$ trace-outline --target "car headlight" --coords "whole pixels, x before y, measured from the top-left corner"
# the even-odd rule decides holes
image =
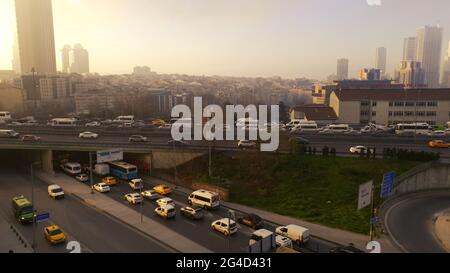
[[[22,217],[21,216],[21,220],[24,220],[26,218]]]

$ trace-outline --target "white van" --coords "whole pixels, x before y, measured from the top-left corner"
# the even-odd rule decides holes
[[[218,208],[220,205],[220,197],[218,193],[201,189],[199,190],[192,192],[188,198],[188,203],[189,205],[193,205],[207,209],[211,209]]]
[[[139,178],[135,179],[132,179],[128,184],[131,189],[136,190],[140,190],[144,188],[143,180]]]
[[[134,116],[132,115],[129,115],[125,116],[119,116],[115,118],[113,122],[116,123],[130,123],[130,124],[134,123]]]
[[[6,111],[0,111],[0,120],[6,122],[11,121],[12,117],[11,118],[11,113]]]
[[[306,132],[314,132],[318,131],[318,126],[316,122],[314,121],[301,121],[301,122],[294,126],[291,130],[293,132],[299,132],[297,133]]]
[[[347,124],[330,124],[322,129],[319,133],[343,133],[351,131],[353,129]]]
[[[64,192],[62,188],[58,185],[55,184],[53,185],[48,186],[48,192],[49,196],[53,198],[54,199],[59,199],[64,198],[65,193]]]
[[[286,237],[299,244],[302,243],[306,243],[310,238],[310,234],[308,229],[300,226],[291,224],[291,225],[277,227],[276,230],[276,234]]]
[[[0,130],[0,138],[17,138],[21,135],[20,134],[13,130]]]
[[[81,173],[81,165],[78,163],[72,162],[68,162],[61,165],[61,169],[65,172],[71,175],[77,175]]]

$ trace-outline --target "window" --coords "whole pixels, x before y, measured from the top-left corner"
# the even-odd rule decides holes
[[[430,116],[436,116],[436,112],[430,111],[429,111],[425,113],[427,114],[425,115]]]
[[[389,103],[390,108],[391,107],[393,106],[393,102],[391,100]]]
[[[416,106],[419,107],[425,107],[426,105],[426,103],[424,102],[416,102]]]
[[[394,104],[394,106],[399,107],[403,107],[404,106],[404,102],[400,101],[395,101]]]
[[[415,103],[414,105],[414,102],[408,101],[410,102],[405,102],[405,106],[410,107],[414,107]]]
[[[377,105],[377,101],[373,101],[372,103],[372,107],[376,107]]]
[[[370,105],[369,101],[361,101],[361,106],[369,106]]]
[[[406,111],[405,114],[405,116],[414,116],[414,112],[412,111]]]
[[[430,107],[437,107],[438,105],[437,101],[431,101],[427,103],[427,106]]]
[[[360,114],[362,116],[368,116],[369,114],[369,112],[367,111],[361,111]]]
[[[419,112],[416,112],[416,116],[425,116],[425,112],[421,111],[417,111]]]
[[[404,112],[403,114],[403,111],[394,111],[394,116],[403,116]]]
[[[373,117],[377,116],[376,115],[376,111],[373,111],[372,114]]]
[[[391,111],[389,111],[388,114],[389,117],[393,116],[393,112]],[[449,115],[450,117],[450,113],[449,111]]]

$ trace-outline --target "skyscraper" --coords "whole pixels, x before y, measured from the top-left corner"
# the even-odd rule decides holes
[[[380,70],[381,71],[381,75],[384,75],[386,72],[387,53],[387,49],[384,47],[380,47],[376,49],[376,55],[375,68]]]
[[[440,86],[440,80],[439,82],[440,74],[441,56],[443,33],[443,29],[439,26],[427,26],[417,29],[416,48],[416,61],[420,61],[423,69],[424,69],[426,82],[430,88],[436,88]]]
[[[408,88],[417,88],[425,86],[425,75],[420,63],[420,62],[413,61],[407,60],[403,60],[399,65],[395,76],[396,82],[402,84]]]
[[[449,42],[447,54],[445,57],[444,62],[443,70],[442,85],[446,87],[450,88],[450,40]]]
[[[70,70],[71,73],[89,73],[89,54],[87,50],[83,48],[80,44],[75,44],[70,55],[70,59],[71,63]]]
[[[337,76],[338,80],[343,80],[348,79],[349,61],[350,60],[346,59],[342,58],[337,60]]]
[[[12,67],[15,73],[21,73],[20,57],[19,50],[17,34],[16,32],[14,36],[13,52]]]
[[[408,37],[404,39],[403,54],[403,60],[415,61],[416,55],[416,38],[414,37]]]
[[[52,6],[51,0],[15,0],[18,39],[21,67],[21,73],[29,72],[33,67],[39,73],[56,73],[56,66],[55,47],[53,21]]]
[[[382,71],[379,69],[370,69],[364,68],[359,71],[359,79],[363,81],[372,81],[381,80],[382,76]]]
[[[65,45],[63,49],[61,50],[62,72],[65,73],[69,73],[70,71],[70,54],[72,50],[72,47],[69,45]]]

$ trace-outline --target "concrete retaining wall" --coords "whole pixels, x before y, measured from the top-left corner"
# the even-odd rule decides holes
[[[188,151],[154,151],[152,154],[152,169],[168,169],[173,168],[179,165],[183,164],[203,155],[204,153],[200,152]]]
[[[435,162],[421,165],[407,173],[397,178],[397,185],[395,191],[395,195],[399,195],[403,194],[408,193],[426,190],[437,189],[446,189],[450,188],[450,164],[446,164]]]

